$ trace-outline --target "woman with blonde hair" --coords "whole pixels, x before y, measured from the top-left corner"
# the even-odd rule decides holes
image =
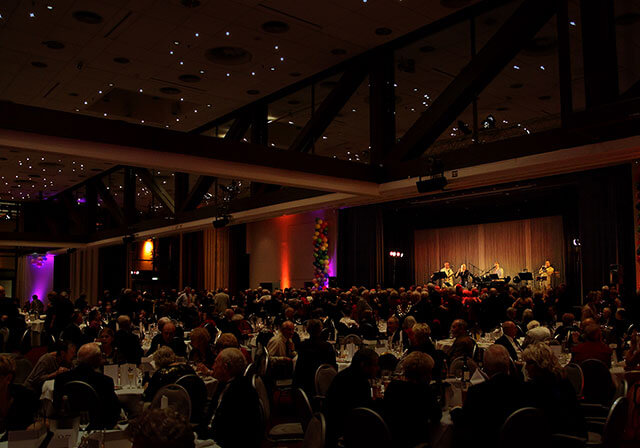
[[[528,379],[525,385],[525,394],[527,405],[541,409],[547,417],[553,433],[561,433],[582,436],[586,436],[586,424],[577,400],[575,392],[571,384],[563,374],[563,370],[551,348],[546,343],[534,343],[526,348],[522,355]]]

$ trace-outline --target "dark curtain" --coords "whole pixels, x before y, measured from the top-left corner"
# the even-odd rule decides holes
[[[629,297],[635,292],[635,267],[633,221],[633,196],[631,164],[585,173],[579,189],[580,231],[582,270],[584,293],[597,289],[610,282],[609,274],[611,265],[621,265],[624,272],[622,290],[624,296]]]
[[[246,224],[230,226],[229,231],[229,289],[234,292],[250,288],[249,271],[249,256],[246,252]]]
[[[118,245],[103,247],[99,249],[98,258],[98,296],[101,297],[104,290],[107,289],[115,296],[119,293],[121,289],[126,287],[126,281],[128,273],[125,275],[127,258],[126,247],[123,243]]]
[[[204,289],[204,243],[202,230],[196,232],[184,233],[182,242],[183,246],[182,253],[183,283],[184,287],[189,286],[196,289]]]
[[[383,233],[382,212],[381,207],[371,206],[345,209],[339,211],[338,220],[338,286],[343,287],[349,287],[354,285],[370,287],[382,282],[384,273],[382,253],[384,249],[382,243],[384,237]]]
[[[70,291],[70,258],[69,254],[65,253],[66,254],[60,254],[55,256],[54,261],[54,281],[53,283],[55,291]]]

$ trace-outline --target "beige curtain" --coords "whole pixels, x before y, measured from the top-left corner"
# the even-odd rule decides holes
[[[505,276],[513,277],[524,269],[534,273],[534,277],[546,259],[550,260],[559,275],[556,281],[564,282],[564,245],[563,224],[561,215],[523,220],[435,229],[419,230],[415,232],[415,279],[417,283],[426,283],[433,272],[439,271],[445,262],[449,261],[454,272],[464,262],[474,274],[479,274],[478,270],[489,269],[496,260],[505,271]],[[478,269],[472,269],[472,264]]]
[[[223,228],[219,229],[212,228],[204,230],[203,236],[204,252],[204,285],[206,290],[213,290],[220,288],[228,287],[229,283],[229,228]]]
[[[97,303],[98,289],[98,253],[99,249],[95,248],[79,249],[70,255],[70,294],[73,301],[82,293],[87,293],[87,301],[91,304]],[[109,266],[105,266],[105,269],[109,269]]]

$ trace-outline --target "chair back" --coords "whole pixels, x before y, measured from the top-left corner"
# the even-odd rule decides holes
[[[300,420],[302,428],[304,432],[313,416],[313,411],[309,400],[306,394],[303,389],[297,388],[295,391],[295,396],[294,396],[296,411]]]
[[[462,370],[464,363],[464,357],[458,357],[452,361],[449,367],[449,375],[459,378],[462,376]],[[475,361],[471,358],[467,356],[467,364],[470,370],[470,375],[473,375],[476,369],[477,369],[477,365]]]
[[[587,359],[581,363],[580,368],[581,366],[584,378],[583,395],[585,402],[599,404],[609,407],[614,397],[615,389],[609,368],[601,361],[596,359]]]
[[[526,407],[515,411],[507,418],[500,431],[500,446],[506,448],[511,448],[516,446],[520,448],[537,448],[551,445],[551,433],[549,424],[542,410],[530,407]]]
[[[255,374],[256,367],[254,363],[250,363],[246,368],[244,372],[243,376],[250,378]]]
[[[628,407],[628,399],[625,397],[619,397],[614,402],[610,410],[605,423],[602,436],[602,446],[605,448],[616,448],[620,446],[627,421]]]
[[[318,367],[315,376],[315,387],[316,395],[320,397],[325,397],[331,384],[337,373],[336,369],[332,366],[328,364],[323,364]]]
[[[252,380],[252,384],[258,395],[259,399],[262,406],[264,420],[266,426],[270,420],[270,402],[269,395],[265,386],[264,382],[260,376],[254,375]]]
[[[626,379],[622,379],[618,385],[614,396],[614,400],[621,397],[626,397],[628,393],[629,389],[629,383]]]
[[[262,376],[266,375],[267,370],[269,362],[269,354],[266,346],[263,346],[258,349],[254,358],[254,362],[253,362],[255,370],[255,375]]]
[[[189,374],[181,377],[174,383],[183,387],[189,395],[191,402],[191,418],[192,422],[199,422],[195,420],[203,418],[208,395],[207,389],[202,379],[194,374]]]
[[[99,424],[100,416],[100,401],[97,393],[91,385],[82,381],[70,381],[63,384],[61,396],[67,396],[68,400],[69,410],[78,415],[83,412],[89,413],[91,427]]]
[[[150,408],[153,409],[157,409],[161,408],[162,402],[162,396],[167,397],[169,406],[185,417],[189,420],[191,419],[191,402],[189,394],[185,388],[176,384],[170,384],[164,386],[157,391],[151,403]]]
[[[357,348],[361,348],[363,344],[363,341],[361,337],[355,334],[351,334],[344,336],[342,343],[345,346],[351,343],[355,345]]]
[[[326,422],[324,416],[320,413],[315,413],[306,428],[304,439],[302,444],[302,448],[325,448],[326,438]]]
[[[371,409],[360,407],[352,410],[347,419],[344,431],[344,444],[345,448],[386,448],[392,445],[390,432],[386,424],[380,415]]]
[[[577,397],[581,397],[583,392],[584,382],[584,378],[583,373],[581,368],[578,364],[574,363],[569,363],[563,368],[567,378],[573,387]]]

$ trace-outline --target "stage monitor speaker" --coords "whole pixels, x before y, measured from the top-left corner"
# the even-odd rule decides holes
[[[266,289],[272,292],[273,292],[273,283],[271,282],[262,282],[261,281],[260,286],[262,289]]]
[[[416,186],[419,193],[425,193],[434,191],[443,190],[447,184],[447,180],[444,176],[435,177],[430,179],[424,180],[420,180],[416,182]]]
[[[338,286],[338,282],[337,277],[333,276],[335,277],[329,277],[329,287],[332,288],[337,288]]]

